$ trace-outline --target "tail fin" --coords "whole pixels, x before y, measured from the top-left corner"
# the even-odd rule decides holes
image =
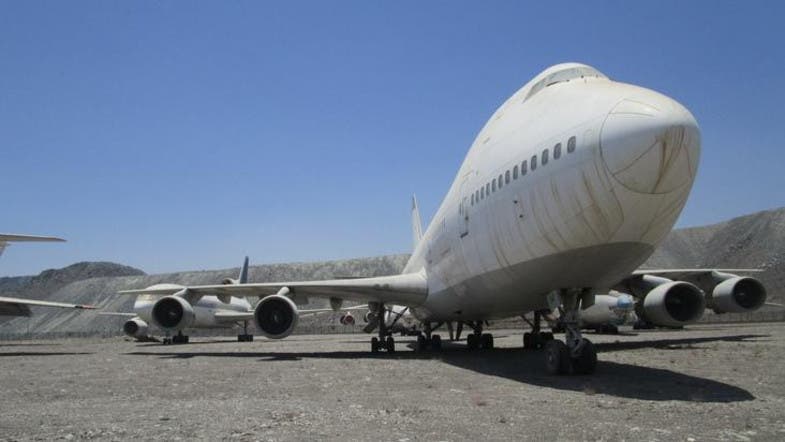
[[[412,195],[412,217],[413,239],[413,250],[416,248],[423,236],[422,232],[422,228],[420,216],[417,202],[416,195]]]
[[[249,260],[248,256],[246,256],[242,267],[239,274],[238,281],[239,284],[244,284],[248,282],[248,272]]]

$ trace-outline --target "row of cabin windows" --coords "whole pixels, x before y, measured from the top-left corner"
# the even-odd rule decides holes
[[[512,168],[512,171],[508,170],[503,174],[501,174],[474,192],[471,196],[471,205],[473,205],[491,194],[505,185],[509,184],[511,180],[517,180],[519,176],[523,177],[527,174],[529,170],[533,171],[537,169],[538,163],[538,156],[534,155],[528,160],[523,160],[519,167],[517,164]],[[577,141],[575,136],[571,136],[568,140],[566,149],[568,153],[573,153],[576,148]],[[553,159],[558,160],[562,155],[562,143],[560,142],[553,146]],[[541,152],[540,161],[541,166],[548,164],[550,155],[550,149],[546,149]]]

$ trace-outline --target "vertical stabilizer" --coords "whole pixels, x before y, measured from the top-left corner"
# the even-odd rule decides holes
[[[419,243],[422,238],[422,228],[420,216],[417,202],[416,195],[413,195],[412,200],[412,217],[413,239],[413,250],[415,250]]]
[[[248,282],[248,272],[249,260],[248,256],[246,256],[238,278],[238,283],[240,284],[244,284]]]

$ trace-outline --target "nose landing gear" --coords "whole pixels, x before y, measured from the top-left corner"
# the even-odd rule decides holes
[[[596,350],[593,344],[587,339],[582,337],[579,325],[581,294],[587,295],[587,291],[580,292],[573,290],[561,290],[561,298],[564,311],[563,320],[566,336],[566,343],[559,340],[550,340],[545,345],[545,361],[547,371],[551,374],[588,374],[593,373],[596,367],[597,359]]]

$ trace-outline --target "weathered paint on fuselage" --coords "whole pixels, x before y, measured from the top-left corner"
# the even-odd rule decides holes
[[[700,147],[700,134],[693,116],[677,102],[659,93],[636,86],[611,81],[598,73],[590,76],[584,64],[555,65],[536,77],[502,105],[479,133],[444,200],[407,265],[405,273],[423,269],[427,273],[429,294],[425,303],[412,310],[420,320],[473,320],[512,316],[547,307],[546,295],[561,288],[609,288],[643,263],[672,228],[687,199],[697,170]],[[530,91],[566,69],[584,70],[586,74],[548,86],[531,95]],[[472,194],[489,187],[494,190],[473,202]],[[575,137],[575,151],[567,152],[569,138]],[[554,145],[561,143],[561,157],[554,158]],[[521,163],[526,159],[528,172],[521,176]],[[548,149],[548,164],[542,164],[543,151]],[[538,164],[534,171],[531,166],[534,154]],[[491,182],[501,178],[502,186]],[[517,165],[518,177],[512,178]]]

